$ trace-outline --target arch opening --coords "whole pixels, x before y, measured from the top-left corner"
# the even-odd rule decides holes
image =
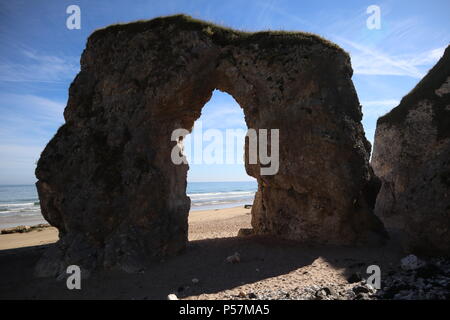
[[[191,198],[191,203],[188,221],[189,239],[236,236],[240,228],[251,228],[251,222],[250,209],[253,203],[257,185],[256,179],[248,175],[245,170],[244,158],[245,140],[247,132],[247,126],[245,122],[243,110],[230,94],[215,89],[211,98],[202,108],[201,115],[195,122],[191,133],[183,139],[183,151],[189,166],[187,174],[187,195]],[[204,217],[212,213],[219,221],[215,225],[211,225],[211,230],[202,230],[198,232],[196,227],[202,219],[202,213]],[[224,224],[220,222],[232,216],[236,224]]]

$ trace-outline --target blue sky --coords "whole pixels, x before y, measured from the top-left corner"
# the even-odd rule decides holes
[[[354,73],[353,79],[364,113],[363,123],[368,140],[373,141],[376,119],[396,105],[415,85],[437,61],[450,41],[449,1],[290,1],[286,0],[222,1],[208,0],[176,1],[170,0],[158,1],[73,1],[55,0],[15,1],[0,0],[0,184],[23,184],[34,183],[35,163],[45,145],[63,122],[63,112],[67,99],[68,88],[79,69],[79,59],[87,38],[92,31],[110,24],[150,18],[162,15],[184,13],[235,28],[250,31],[269,29],[297,30],[316,33],[335,42],[351,54]],[[201,118],[204,128],[245,128],[242,112],[231,96],[216,91],[211,100],[205,107]],[[189,174],[189,181],[232,181],[249,179],[242,165],[198,165],[192,164]],[[74,4],[81,8],[81,30],[70,30],[66,28],[66,7]],[[378,5],[381,10],[381,29],[369,30],[366,26],[367,15],[366,10],[369,5]]]

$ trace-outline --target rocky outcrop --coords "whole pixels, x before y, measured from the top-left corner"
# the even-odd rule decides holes
[[[386,115],[378,119],[374,147],[372,165],[376,174],[382,181],[382,186],[376,202],[376,213],[383,221],[387,229],[399,234],[408,250],[416,253],[432,255],[439,254],[450,255],[450,47],[448,47],[440,60],[408,95],[404,97],[399,105]]]
[[[60,231],[60,242],[42,258],[37,269],[39,275],[57,275],[68,264],[77,264],[87,269],[117,267],[131,272],[140,270],[148,262],[161,256],[179,253],[187,243],[187,217],[191,201],[186,195],[186,177],[188,165],[176,165],[171,162],[171,151],[176,142],[171,140],[172,131],[179,128],[191,129],[215,89],[230,93],[243,109],[248,127],[255,129],[279,129],[279,169],[276,175],[261,175],[261,164],[246,164],[246,172],[258,180],[259,187],[252,210],[254,232],[319,244],[357,244],[376,239],[383,226],[372,212],[374,194],[377,190],[369,164],[370,145],[365,138],[361,122],[361,110],[351,79],[352,71],[348,54],[333,44],[312,34],[277,32],[245,33],[227,29],[180,15],[121,25],[116,25],[94,32],[89,38],[81,59],[81,70],[70,87],[68,103],[64,113],[66,121],[43,151],[36,170],[37,184],[43,216]]]

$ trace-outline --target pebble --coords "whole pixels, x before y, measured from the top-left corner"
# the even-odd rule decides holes
[[[332,283],[320,286],[316,285],[297,287],[293,289],[269,288],[260,290],[247,294],[243,293],[236,296],[230,296],[229,299],[249,299],[272,300],[382,300],[390,299],[399,300],[450,299],[450,259],[437,258],[426,261],[409,257],[406,261],[408,265],[405,270],[405,261],[403,258],[390,272],[382,273],[381,285],[381,289],[376,289],[361,279],[357,282],[355,278],[348,279],[356,282],[348,281],[348,284],[338,283],[340,284]]]
[[[423,266],[424,266],[424,262],[420,260],[417,256],[411,254],[407,256],[401,260],[401,267],[402,269],[407,271],[410,270],[415,270]]]
[[[240,254],[237,252],[236,252],[232,255],[227,257],[226,260],[229,263],[239,263],[240,261]]]

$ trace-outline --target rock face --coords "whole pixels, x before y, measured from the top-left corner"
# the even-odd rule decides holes
[[[258,180],[259,187],[252,210],[254,232],[319,244],[357,244],[376,239],[383,229],[381,223],[372,213],[377,186],[369,165],[370,145],[365,138],[361,122],[360,106],[351,80],[352,72],[348,55],[337,46],[311,34],[274,32],[242,33],[179,15],[142,22],[111,26],[93,33],[89,38],[81,59],[81,70],[70,87],[68,103],[64,113],[66,121],[43,151],[36,170],[37,184],[43,216],[61,232],[58,245],[46,253],[37,267],[37,274],[47,276],[60,273],[67,264],[77,264],[87,269],[117,267],[131,272],[140,270],[149,260],[180,252],[187,243],[187,218],[191,203],[185,192],[188,165],[176,165],[171,162],[171,151],[177,142],[171,140],[172,131],[181,128],[190,130],[215,89],[230,93],[243,109],[248,127],[256,129],[279,129],[279,172],[271,176],[260,175],[261,164],[246,164],[247,173]]]
[[[382,220],[387,228],[401,236],[407,249],[413,252],[430,255],[441,254],[450,255],[450,48],[448,47],[441,59],[409,94],[403,98],[400,104],[389,113],[378,120],[377,125],[372,163],[375,173],[382,179],[382,186],[376,202],[376,213]]]

